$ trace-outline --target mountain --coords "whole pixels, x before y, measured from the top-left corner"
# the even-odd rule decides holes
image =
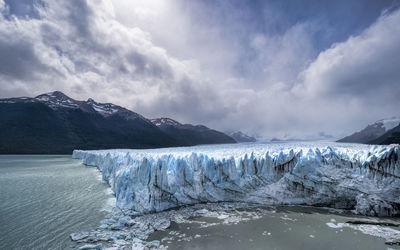
[[[155,125],[162,131],[169,136],[176,139],[180,142],[185,146],[193,145],[193,143],[198,144],[207,144],[230,143],[237,143],[234,139],[227,135],[221,132],[214,130],[210,129],[206,126],[200,125],[182,124],[172,119],[168,118],[157,118],[150,121]]]
[[[211,134],[193,131],[193,135],[202,138],[202,140],[176,137],[165,132],[149,120],[139,114],[122,107],[109,103],[99,103],[91,99],[84,101],[75,100],[58,91],[43,94],[33,98],[27,97],[0,99],[0,153],[7,154],[21,153],[25,154],[48,153],[70,154],[73,149],[99,149],[122,148],[151,148],[194,145],[206,143],[223,143],[227,142],[222,133],[215,131],[221,137],[215,137]]]
[[[371,144],[386,144],[384,145],[391,144],[400,144],[400,125],[397,126],[389,130],[381,136],[369,142]]]
[[[375,140],[379,138],[392,129],[400,124],[400,117],[393,117],[391,118],[379,120],[374,123],[369,125],[362,130],[351,135],[338,140],[338,142],[349,142],[375,144]]]
[[[285,134],[284,136],[280,137],[274,137],[268,141],[272,142],[296,142],[304,141],[302,142],[311,141],[328,141],[326,142],[334,141],[335,139],[333,136],[322,131],[319,132],[314,134],[306,134],[301,136],[295,135]]]
[[[240,131],[236,131],[238,132],[233,132],[229,134],[236,142],[256,142],[256,138],[249,136]]]

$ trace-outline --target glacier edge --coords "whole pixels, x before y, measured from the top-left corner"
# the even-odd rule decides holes
[[[210,146],[148,150],[106,150],[90,151],[74,150],[72,158],[81,159],[85,165],[95,166],[101,171],[103,179],[108,182],[116,196],[116,204],[119,208],[134,211],[139,214],[162,211],[171,208],[200,203],[228,201],[257,203],[271,205],[303,205],[322,206],[345,209],[350,209],[359,214],[377,216],[395,216],[400,214],[400,145],[380,146],[372,146],[348,144],[335,144],[330,145],[281,145],[259,144],[250,146],[244,145]]]

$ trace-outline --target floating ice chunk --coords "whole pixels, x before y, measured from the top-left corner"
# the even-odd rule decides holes
[[[147,246],[150,247],[159,247],[160,245],[160,241],[158,240],[154,240],[150,242],[148,242]]]
[[[217,217],[217,218],[221,220],[223,220],[229,217],[229,215],[227,214],[222,214]]]
[[[327,224],[326,222],[326,225],[332,228],[343,228],[344,223],[338,223],[336,224],[332,222],[328,222]]]
[[[335,224],[331,222],[328,222],[327,225],[332,228],[345,228],[345,227],[360,231],[365,234],[380,237],[385,239],[387,244],[391,245],[398,244],[400,243],[400,231],[389,227],[372,224],[359,224],[343,223],[339,223]]]
[[[82,232],[78,233],[74,233],[70,234],[71,239],[74,241],[82,240],[83,239],[89,236],[89,233],[87,232]]]
[[[78,248],[80,250],[89,250],[102,249],[102,244],[92,245],[93,244],[88,244],[83,246]]]
[[[202,214],[207,214],[209,211],[206,209],[199,209],[201,210],[197,210],[196,213],[199,214],[204,215]]]

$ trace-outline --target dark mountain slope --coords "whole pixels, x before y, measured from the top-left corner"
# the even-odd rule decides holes
[[[157,126],[143,116],[124,108],[110,103],[98,103],[91,99],[84,101],[77,101],[57,91],[40,95],[34,98],[16,98],[0,99],[0,153],[7,154],[70,154],[73,149],[99,149],[122,148],[151,148],[177,146],[184,146],[202,144],[232,142],[233,139],[223,133],[200,126],[185,125],[171,132]]]
[[[385,129],[381,126],[368,125],[367,127],[362,130],[358,132],[356,132],[349,136],[347,136],[337,141],[339,142],[366,143],[377,138],[385,133]]]
[[[400,144],[400,125],[399,125],[388,131],[386,133],[379,137],[369,142],[369,144]]]
[[[88,113],[78,109],[72,109],[62,108],[55,111],[48,107],[42,103],[29,103],[7,104],[0,103],[0,153],[20,153],[71,153],[75,148],[86,149],[127,148],[143,148],[173,146],[180,145],[177,141],[165,134],[156,127],[149,123],[138,120],[126,120],[120,116],[114,115],[106,118],[96,113]]]
[[[369,125],[360,131],[356,132],[351,135],[338,140],[338,142],[342,142],[363,143],[370,143],[380,137],[393,128],[399,125],[400,121],[400,117],[394,117],[390,118],[379,120],[374,123]]]
[[[257,141],[255,137],[249,136],[244,133],[240,131],[236,131],[238,132],[233,132],[229,134],[231,137],[235,139],[235,141],[240,142],[255,142]]]

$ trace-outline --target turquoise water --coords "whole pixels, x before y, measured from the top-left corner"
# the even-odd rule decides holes
[[[107,213],[104,209],[107,201],[113,196],[107,193],[107,184],[101,181],[99,172],[94,167],[86,167],[76,160],[71,159],[71,155],[59,156],[8,156],[2,155],[0,159],[0,249],[70,249],[74,244],[68,236],[72,233],[96,228]]]

